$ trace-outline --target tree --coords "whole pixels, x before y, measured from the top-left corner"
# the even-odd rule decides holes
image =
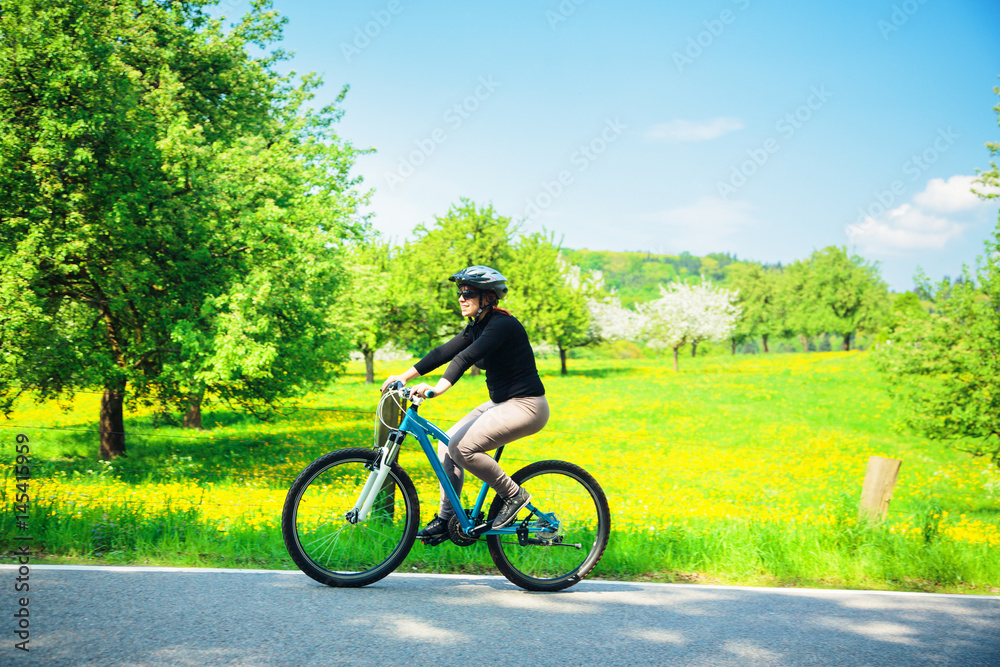
[[[889,389],[901,404],[904,423],[930,438],[959,440],[959,446],[977,456],[989,456],[994,464],[1000,466],[1000,313],[1000,225],[999,221],[992,238],[985,243],[985,255],[977,259],[975,271],[965,266],[961,282],[942,281],[934,292],[934,310],[929,314],[911,307],[909,317],[902,316],[887,339],[878,346],[875,357],[878,367],[887,376]],[[1000,169],[991,161],[992,169],[980,175],[978,195],[987,199],[1000,198]],[[992,156],[1000,154],[1000,143],[989,143]],[[931,286],[920,279],[922,293],[931,293]],[[961,439],[974,439],[970,445]],[[1000,118],[999,105],[994,108]]]
[[[798,336],[804,352],[809,352],[809,340],[823,331],[823,316],[820,304],[815,297],[813,290],[813,282],[814,266],[811,258],[807,260],[798,260],[787,267],[779,279],[778,307],[784,314],[784,333]]]
[[[332,126],[341,115],[335,104],[313,112],[304,109],[321,81],[309,75],[298,86],[290,87],[272,102],[271,121],[262,134],[240,138],[212,164],[214,190],[211,204],[218,217],[215,227],[215,243],[226,250],[212,254],[212,261],[200,269],[213,279],[198,315],[179,323],[171,336],[180,351],[177,365],[166,364],[157,381],[159,395],[179,396],[182,409],[186,406],[185,424],[200,426],[201,399],[208,393],[261,418],[267,418],[279,400],[322,386],[346,358],[350,343],[333,322],[334,300],[341,291],[343,254],[337,245],[361,232],[350,219],[363,197],[352,190],[358,181],[347,173],[356,151],[333,133]],[[164,391],[172,379],[177,387],[172,393]],[[339,105],[348,89],[344,88],[336,101]]]
[[[455,335],[465,326],[455,294],[455,285],[448,280],[449,276],[471,265],[486,265],[505,273],[505,266],[511,257],[511,245],[516,229],[510,218],[498,214],[491,205],[480,206],[463,197],[458,205],[453,205],[444,217],[436,217],[433,226],[419,225],[414,230],[415,239],[405,245],[398,258],[399,271],[406,277],[405,291],[407,301],[403,308],[406,312],[397,326],[401,342],[418,351],[426,351],[442,338]]]
[[[602,294],[603,286],[599,272],[584,271],[563,259],[553,237],[540,233],[521,236],[513,248],[509,276],[511,290],[508,305],[519,316],[531,339],[546,342],[556,347],[560,356],[561,374],[567,374],[567,353],[569,349],[598,343],[601,339],[600,332],[595,326],[588,303]]]
[[[0,309],[0,374],[5,412],[20,392],[30,391],[42,398],[71,395],[78,389],[102,386],[100,456],[111,459],[126,453],[123,411],[126,389],[135,399],[192,406],[210,389],[251,411],[324,376],[323,354],[336,361],[338,344],[325,325],[328,294],[336,288],[334,247],[351,229],[350,216],[358,202],[348,170],[357,151],[336,139],[329,126],[340,116],[333,107],[305,112],[316,78],[297,84],[271,71],[281,52],[258,60],[247,55],[247,44],[263,47],[280,36],[281,22],[265,0],[254,0],[247,16],[227,33],[203,11],[204,2],[131,0],[108,4],[91,0],[59,5],[23,0],[5,3],[0,18],[0,185],[7,196],[0,202]]]
[[[764,352],[769,352],[768,338],[773,334],[782,332],[781,316],[777,291],[778,285],[778,273],[766,269],[760,264],[753,262],[740,262],[730,266],[729,272],[730,284],[738,294],[737,301],[742,313],[733,334],[733,342],[734,350],[738,338],[753,339],[759,336],[762,340]]]
[[[926,319],[928,313],[916,292],[905,292],[894,299],[888,315],[883,324],[882,335],[889,337],[898,329],[905,327],[913,319]]]
[[[625,340],[634,341],[641,337],[644,326],[643,319],[635,310],[622,306],[620,298],[613,293],[602,298],[588,300],[588,306],[593,324],[597,330],[597,334],[602,341]]]
[[[958,285],[939,284],[936,290],[934,312],[910,317],[897,325],[889,338],[878,346],[875,356],[877,367],[887,376],[889,389],[900,403],[903,423],[930,438],[945,439],[974,438],[978,443],[961,446],[977,456],[988,455],[1000,467],[1000,366],[1000,225],[984,259],[980,261],[975,273],[967,270],[966,280]]]
[[[374,383],[374,359],[376,351],[395,339],[396,327],[394,323],[400,314],[398,304],[398,281],[392,278],[393,253],[391,246],[376,236],[353,245],[349,249],[345,268],[348,276],[346,289],[341,293],[334,307],[335,325],[364,357],[366,368],[366,383]]]
[[[851,338],[858,331],[876,332],[886,315],[889,307],[888,288],[879,275],[877,266],[866,262],[858,255],[848,255],[845,248],[830,246],[812,254],[809,276],[808,292],[820,309],[820,325],[823,330],[842,335],[844,351],[849,351]]]
[[[731,335],[740,313],[739,306],[735,303],[736,294],[706,281],[695,285],[680,283],[671,283],[665,288],[660,286],[661,297],[657,300],[638,305],[637,310],[644,319],[645,327],[644,333],[648,337],[650,346],[656,348],[669,348],[673,349],[674,370],[679,371],[678,356],[679,348],[689,343],[696,343],[704,340],[717,341],[725,340]]]

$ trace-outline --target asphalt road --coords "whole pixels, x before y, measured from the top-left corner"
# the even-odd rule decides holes
[[[320,586],[299,572],[124,567],[30,566],[30,592],[15,593],[16,567],[0,565],[0,587],[3,591],[0,664],[21,666],[140,665],[478,665],[549,664],[648,665],[921,665],[1000,666],[1000,597],[749,588],[587,581],[559,594],[526,593],[497,577],[395,574],[366,589],[336,589]],[[30,652],[15,649],[20,596],[28,595]]]

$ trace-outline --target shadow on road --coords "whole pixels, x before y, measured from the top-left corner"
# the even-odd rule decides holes
[[[336,589],[317,585],[300,573],[120,568],[32,569],[32,633],[30,654],[13,654],[12,641],[2,648],[0,663],[7,665],[144,665],[519,664],[889,665],[1000,665],[1000,598],[831,591],[806,591],[588,581],[557,594],[526,593],[498,577],[395,575],[363,589]]]

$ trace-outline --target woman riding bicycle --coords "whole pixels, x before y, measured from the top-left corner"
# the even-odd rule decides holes
[[[495,270],[484,266],[471,266],[451,276],[450,280],[457,283],[462,316],[469,318],[469,324],[462,333],[432,351],[404,373],[388,377],[382,387],[383,392],[394,381],[406,381],[423,375],[450,361],[445,373],[435,386],[422,383],[411,388],[411,392],[424,398],[430,390],[437,396],[446,392],[474,364],[485,371],[490,400],[475,408],[448,430],[449,445],[439,445],[439,458],[457,493],[461,492],[465,469],[492,487],[504,503],[493,523],[493,528],[505,527],[531,499],[530,494],[515,483],[486,452],[540,431],[549,419],[549,409],[535,364],[534,355],[524,328],[509,312],[496,306],[508,291],[505,277]],[[416,536],[426,540],[448,533],[448,521],[455,512],[442,490],[438,514]]]

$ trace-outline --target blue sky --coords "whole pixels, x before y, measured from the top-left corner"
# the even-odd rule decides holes
[[[281,46],[296,53],[286,69],[321,72],[325,83],[319,102],[330,102],[345,83],[351,86],[339,132],[358,147],[377,149],[357,162],[356,170],[374,190],[370,211],[375,228],[399,241],[465,196],[522,222],[525,231],[554,231],[565,247],[676,253],[732,252],[742,259],[788,263],[828,245],[845,245],[880,265],[892,289],[908,289],[918,266],[934,279],[958,275],[963,263],[972,263],[997,224],[998,200],[982,202],[967,192],[977,169],[989,169],[988,141],[1000,141],[993,88],[1000,84],[1000,4],[992,0],[847,0],[833,4],[721,0],[697,3],[570,0],[523,3],[275,0],[275,8],[289,19]],[[247,9],[244,0],[222,0],[222,10],[234,16]]]

